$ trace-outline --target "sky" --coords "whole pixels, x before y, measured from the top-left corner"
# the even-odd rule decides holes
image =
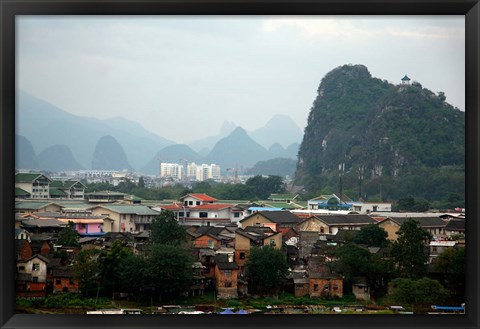
[[[344,64],[364,64],[375,77],[398,85],[405,74],[434,92],[444,91],[448,102],[464,112],[465,108],[465,16],[444,16],[16,16],[16,66],[17,88],[46,101],[72,114],[103,119],[119,116],[140,123],[145,129],[178,143],[186,143],[217,134],[225,120],[253,131],[264,125],[276,114],[289,115],[303,131],[322,78],[331,70]]]

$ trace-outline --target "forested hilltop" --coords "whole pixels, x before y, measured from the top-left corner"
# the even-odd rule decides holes
[[[441,208],[464,205],[465,183],[464,163],[465,153],[465,113],[447,103],[443,92],[435,93],[422,87],[421,83],[408,81],[395,85],[381,79],[373,78],[364,65],[344,65],[329,72],[321,81],[317,95],[309,114],[308,122],[299,152],[296,174],[296,183],[304,185],[309,193],[316,194],[340,190],[340,175],[343,192],[352,198],[368,200],[396,200],[410,196],[427,200],[430,204]]]

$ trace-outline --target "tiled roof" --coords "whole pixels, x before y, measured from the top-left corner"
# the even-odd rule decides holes
[[[105,191],[92,192],[86,193],[85,192],[85,196],[125,196],[125,193],[118,192],[105,190]]]
[[[298,197],[298,194],[277,194],[273,193],[267,198],[270,200],[293,200]]]
[[[49,194],[52,195],[59,196],[63,196],[67,195],[67,193],[57,188],[50,188],[49,190]]]
[[[51,181],[50,179],[42,174],[38,173],[17,173],[15,176],[15,182],[18,183],[30,183],[34,181],[36,179],[42,176],[43,176],[43,178],[49,181]]]
[[[158,215],[161,213],[143,205],[132,205],[114,204],[110,204],[108,205],[103,205],[94,207],[94,208],[99,207],[118,213],[123,214],[148,215]]]
[[[56,219],[32,219],[28,220],[22,221],[22,226],[25,227],[65,227],[67,224]]]
[[[206,202],[212,202],[219,201],[215,198],[211,197],[206,194],[199,193],[195,193],[193,194],[189,194],[179,199],[181,200],[185,199],[187,197],[192,197],[200,200]]]
[[[462,219],[460,220],[453,219],[449,221],[446,226],[445,229],[449,230],[458,231],[465,231],[465,220]]]
[[[274,223],[282,224],[289,223],[298,223],[300,220],[300,218],[288,211],[260,211],[242,220],[243,221],[252,216],[257,215],[261,215]]]
[[[348,215],[314,215],[314,217],[321,220],[329,225],[344,225],[351,224],[355,225],[362,224],[373,224],[377,222],[374,219],[367,215],[353,214]]]
[[[203,204],[205,205],[201,205],[193,207],[189,207],[186,209],[193,210],[219,210],[229,208],[233,206],[234,205],[228,204]]]
[[[157,206],[157,208],[161,208],[161,209],[173,211],[178,210],[182,210],[183,208],[183,207],[175,203],[176,204],[166,205],[161,205]]]
[[[20,188],[16,187],[15,190],[15,196],[30,196],[30,193]]]
[[[37,201],[21,201],[15,203],[15,209],[18,210],[26,210],[33,209],[31,210],[38,209],[39,209],[55,203],[45,201],[47,202]]]
[[[404,223],[409,220],[413,220],[418,222],[420,227],[444,227],[448,224],[440,218],[438,217],[398,217],[394,218],[390,218],[391,220],[397,222],[400,226]]]

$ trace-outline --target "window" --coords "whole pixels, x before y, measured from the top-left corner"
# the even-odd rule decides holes
[[[321,227],[320,230],[321,233],[324,233],[324,227]]]
[[[199,215],[200,218],[207,218],[208,216],[208,212],[200,212]]]
[[[190,216],[190,212],[186,212],[186,217],[189,218]]]
[[[232,282],[225,282],[225,287],[232,287]]]
[[[235,212],[234,214],[234,218],[239,218],[240,217],[240,213],[239,212]]]
[[[189,201],[188,203],[189,205],[193,205],[193,201]]]
[[[196,205],[200,205],[200,201],[196,201]]]
[[[240,252],[239,257],[241,259],[245,259],[245,252]]]
[[[36,263],[35,262],[32,266],[32,270],[35,271],[41,270],[40,269],[40,264]]]
[[[184,217],[184,212],[178,212],[178,216],[180,217]]]
[[[60,285],[61,283],[61,279],[58,279],[57,277],[56,281],[56,285]]]
[[[298,284],[294,287],[298,290],[303,290],[304,289],[304,285],[302,284]]]
[[[212,240],[208,240],[208,246],[209,248],[213,248],[214,246],[214,241]]]
[[[79,228],[81,229],[85,229],[86,228],[86,224],[79,224]]]
[[[375,213],[378,209],[378,206],[373,206],[373,210]]]
[[[126,214],[122,214],[122,219],[126,219]]]
[[[25,266],[19,266],[18,269],[20,271],[24,271],[25,270]]]
[[[38,277],[33,277],[32,280],[32,282],[37,283],[38,283]]]
[[[330,285],[326,284],[323,286],[323,290],[328,292],[329,290],[329,286]]]
[[[338,289],[338,285],[336,284],[335,283],[332,287],[333,291],[337,291]]]
[[[313,289],[314,287],[314,291],[318,291],[319,286],[317,285],[319,284],[314,284]]]
[[[187,206],[188,205],[188,201],[184,201],[184,205]]]
[[[224,270],[225,277],[226,276],[231,276],[232,272],[231,270]]]
[[[274,239],[270,239],[270,246],[276,246],[275,240]]]
[[[74,285],[74,279],[70,278],[69,281],[69,285]]]

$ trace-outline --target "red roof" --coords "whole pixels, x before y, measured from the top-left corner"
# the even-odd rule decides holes
[[[187,196],[189,196],[200,200],[206,202],[218,201],[218,200],[205,194],[188,194]],[[182,199],[186,197],[185,195]]]
[[[159,207],[166,210],[172,210],[170,211],[178,210],[182,209],[182,207],[175,203],[174,204],[168,205],[163,205]]]
[[[188,209],[193,210],[219,210],[232,207],[234,206],[231,204],[204,204],[202,205],[201,205],[193,207],[189,207]]]

